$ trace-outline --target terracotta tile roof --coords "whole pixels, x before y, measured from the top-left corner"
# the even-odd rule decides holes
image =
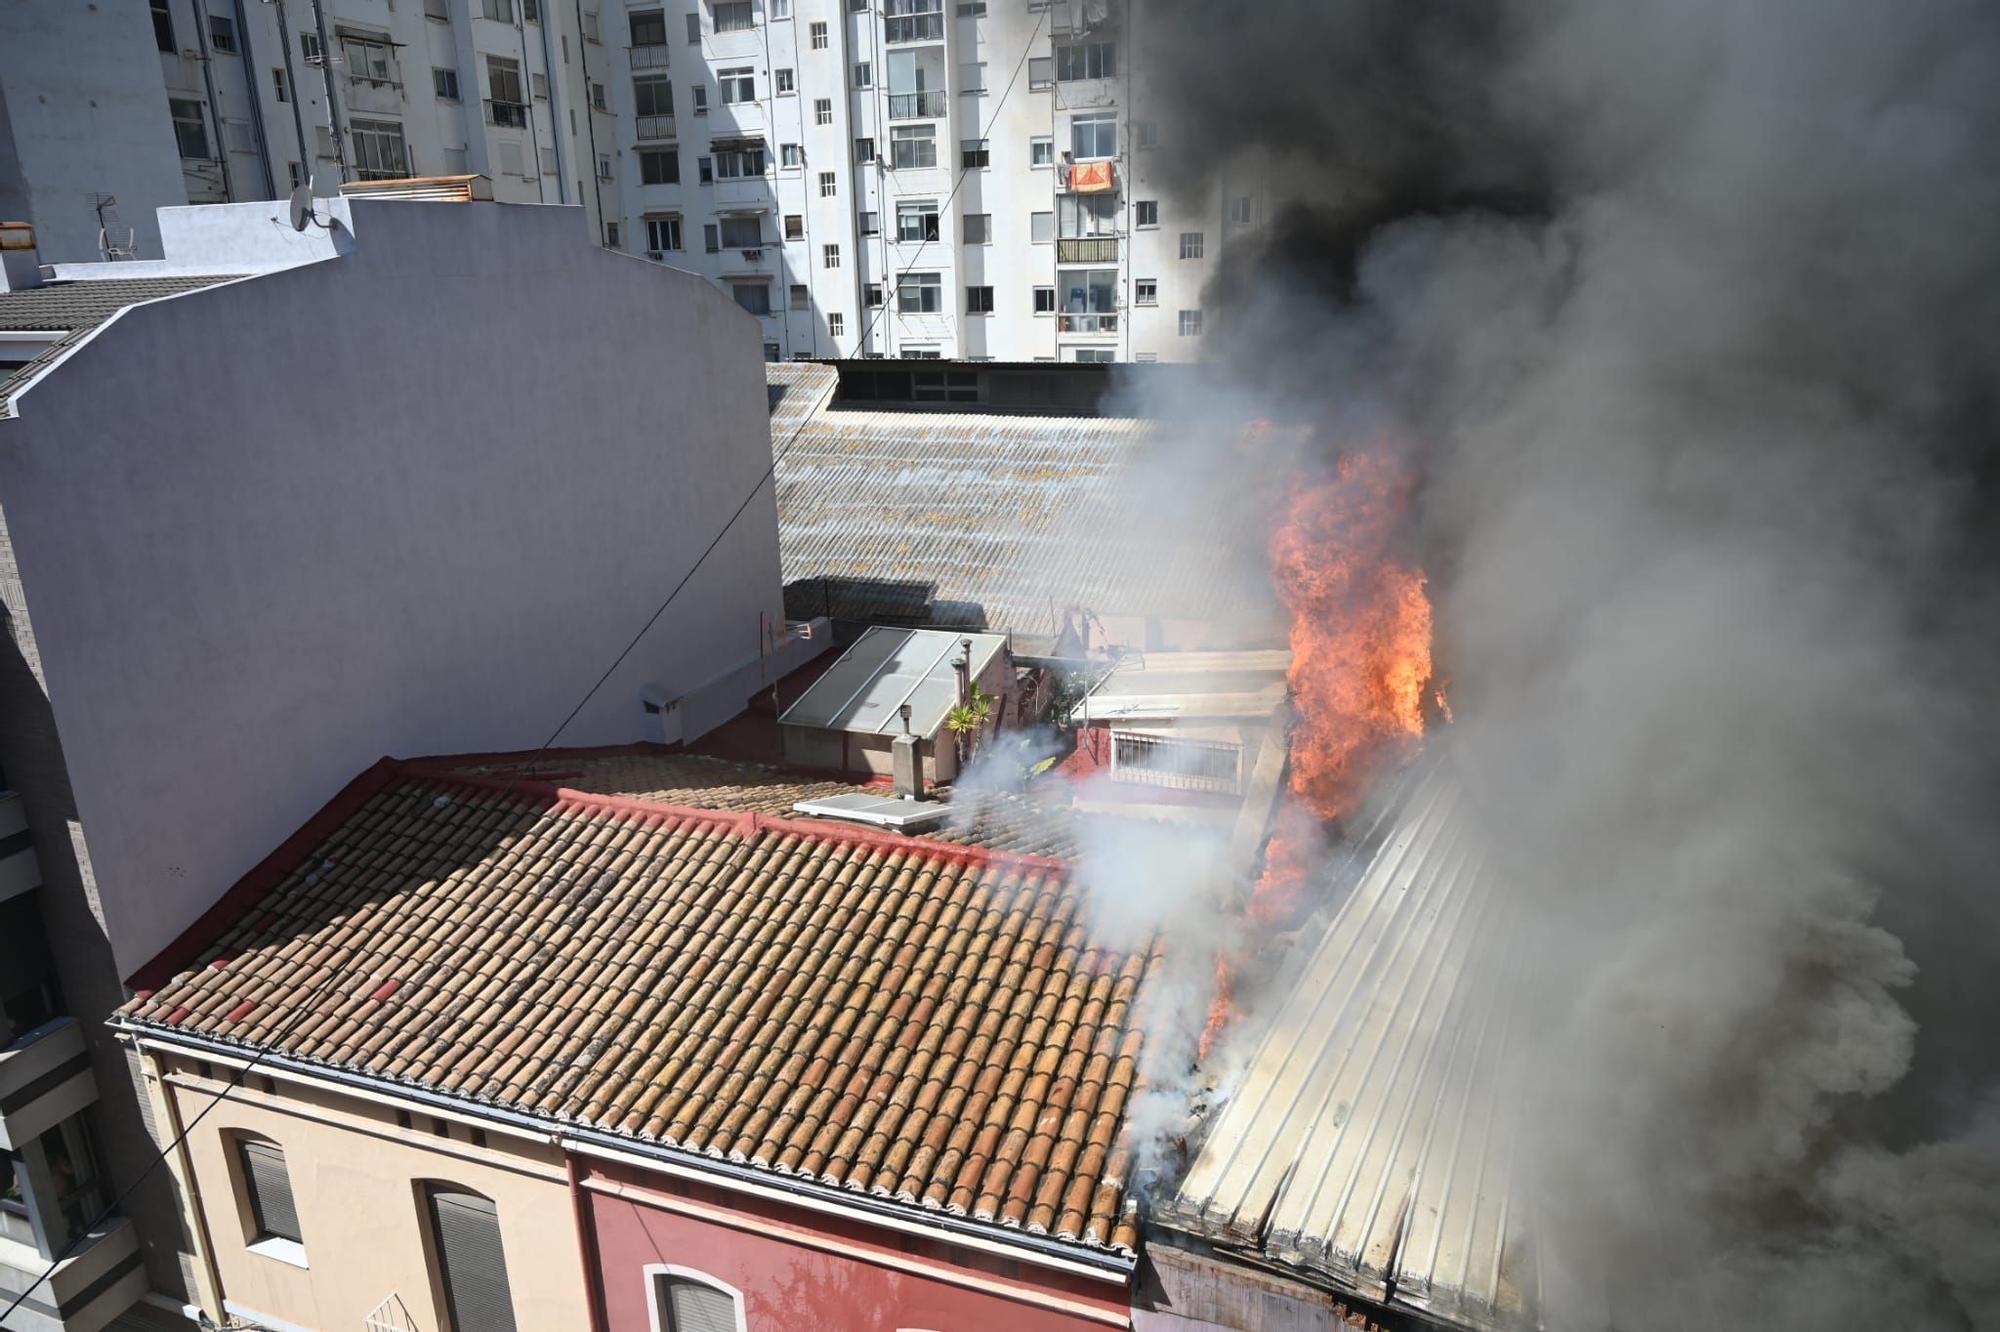
[[[852,829],[592,794],[510,778],[442,774],[384,761],[227,896],[159,968],[180,970],[120,1010],[131,1023],[283,1052],[291,1057],[1090,1246],[1130,1249],[1136,1237],[1120,1131],[1143,1037],[1131,1014],[1152,955],[1104,948],[1091,938],[1061,862]],[[335,975],[310,1016],[297,1009]]]

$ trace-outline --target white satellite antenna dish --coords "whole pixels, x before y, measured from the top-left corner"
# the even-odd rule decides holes
[[[328,230],[332,225],[330,220],[322,219],[318,213],[316,200],[310,184],[301,184],[292,191],[289,206],[291,225],[295,231],[304,232],[310,226],[317,226]]]

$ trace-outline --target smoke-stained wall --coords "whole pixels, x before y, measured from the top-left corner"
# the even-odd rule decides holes
[[[1315,416],[1330,448],[1403,438],[1423,479],[1411,531],[1427,566],[1457,722],[1443,735],[1538,941],[1528,1012],[1545,1047],[1526,1155],[1540,1202],[1537,1243],[1549,1290],[1587,1291],[1590,1300],[1543,1310],[1550,1326],[2000,1326],[2000,1058],[1986,1029],[2000,1008],[1995,819],[1995,403],[2000,357],[2000,9],[1964,0],[1828,4],[1711,0],[1423,5],[1307,0],[1245,8],[1156,0],[1149,59],[1180,92],[1161,140],[1190,183],[1258,154],[1297,194],[1254,255],[1241,247],[1205,293],[1223,351],[1216,387]]]

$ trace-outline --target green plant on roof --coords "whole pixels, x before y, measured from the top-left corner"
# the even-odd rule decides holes
[[[981,732],[992,715],[995,698],[981,690],[977,684],[972,683],[967,701],[951,708],[946,714],[945,726],[954,734],[961,757],[965,755],[971,743]]]

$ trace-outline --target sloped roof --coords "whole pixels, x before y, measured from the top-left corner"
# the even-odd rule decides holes
[[[227,896],[156,968],[121,1014],[132,1025],[221,1041],[652,1144],[1091,1247],[1130,1251],[1135,1238],[1119,1136],[1142,1039],[1131,1013],[1151,955],[1100,947],[1079,918],[1079,901],[1060,863],[854,829],[598,795],[519,779],[434,772],[385,760]]]
[[[787,615],[911,622],[1052,636],[1066,607],[1083,606],[1102,614],[1205,620],[1237,616],[1260,591],[1227,576],[1232,560],[1217,558],[1221,546],[1241,535],[1220,524],[1159,541],[1163,520],[1133,479],[1155,427],[1137,418],[1038,415],[974,410],[873,410],[829,407],[837,371],[821,364],[768,365]]]
[[[95,327],[125,307],[158,298],[177,295],[234,280],[234,274],[122,279],[95,279],[55,283],[17,291],[0,291],[0,330],[66,330]]]
[[[1476,1328],[1515,1327],[1522,1314],[1520,1207],[1512,1196],[1510,1116],[1520,1088],[1509,994],[1522,957],[1451,773],[1435,764],[1408,785],[1359,881],[1338,909],[1279,1006],[1230,1099],[1219,1112],[1175,1193],[1159,1210],[1162,1224],[1256,1251],[1266,1259],[1310,1270],[1369,1298]]]
[[[971,678],[977,679],[1006,645],[1004,636],[980,633],[870,626],[779,718],[782,724],[877,735],[897,735],[903,730],[899,706],[911,706],[910,731],[927,739],[935,737],[957,700],[957,676],[952,662],[968,643]]]

